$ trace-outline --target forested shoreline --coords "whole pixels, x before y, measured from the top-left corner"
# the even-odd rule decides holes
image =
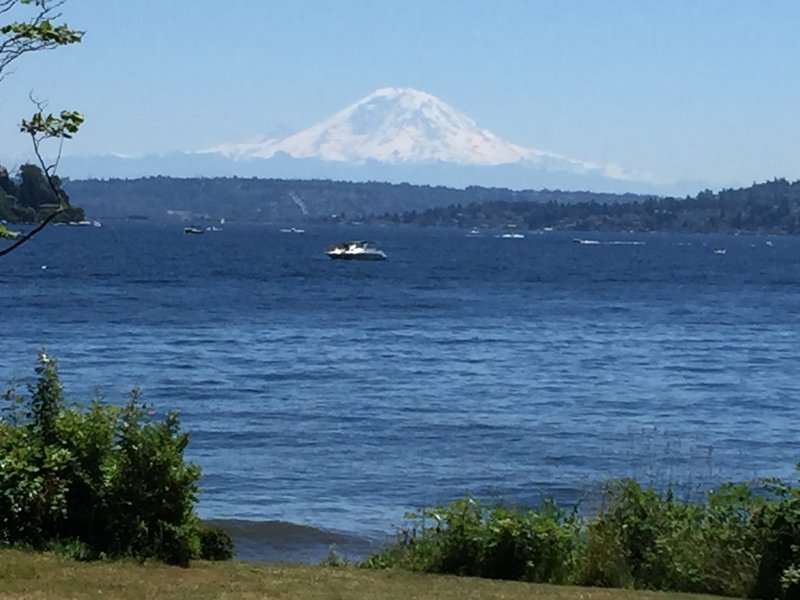
[[[421,185],[321,180],[295,180],[248,178],[176,178],[159,176],[137,179],[84,180],[59,182],[80,207],[72,205],[60,220],[80,220],[84,218],[132,218],[159,221],[215,221],[221,218],[243,222],[370,223],[471,228],[495,228],[512,227],[525,230],[652,231],[691,233],[757,233],[794,235],[800,233],[800,182],[777,179],[737,189],[705,190],[684,198],[555,190],[517,190],[473,186],[463,189]],[[0,167],[0,219],[10,223],[40,221],[53,199],[39,168],[25,164],[14,178]]]
[[[495,228],[512,226],[519,229],[538,230],[548,228],[587,231],[655,231],[689,233],[743,233],[800,234],[800,182],[791,183],[782,178],[740,189],[728,189],[715,193],[707,189],[693,197],[682,198],[639,198],[626,202],[609,202],[604,199],[583,199],[576,202],[564,203],[553,200],[545,202],[533,202],[521,200],[501,200],[450,205],[418,212],[387,213],[375,218],[367,218],[373,222],[398,223],[431,226],[482,227]]]
[[[621,230],[720,233],[753,232],[784,234],[800,234],[800,183],[778,179],[738,189],[706,190],[684,198],[553,190],[513,190],[502,188],[469,187],[464,189],[391,183],[243,178],[190,178],[152,177],[143,179],[66,181],[64,186],[92,218],[124,218],[133,216],[153,220],[216,220],[223,217],[230,221],[263,222],[318,222],[349,223],[354,222],[480,228],[513,226],[524,229]]]
[[[84,220],[84,210],[78,207],[70,205],[68,196],[62,188],[62,181],[56,176],[51,176],[53,188],[39,165],[25,164],[20,167],[16,176],[12,177],[4,167],[0,164],[0,221],[14,224],[40,222],[46,218],[64,202],[66,205],[53,221],[59,222],[78,221]],[[56,192],[60,194],[60,198],[56,196]]]

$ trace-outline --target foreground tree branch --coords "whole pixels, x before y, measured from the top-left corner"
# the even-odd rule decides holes
[[[44,175],[49,188],[58,202],[58,206],[32,230],[26,234],[17,238],[14,243],[0,251],[0,258],[15,250],[36,235],[68,208],[69,204],[65,194],[56,183],[55,173],[61,154],[61,147],[53,164],[48,165],[42,156],[41,149],[42,142],[52,139],[58,139],[60,144],[65,139],[71,139],[72,135],[77,132],[84,118],[81,114],[75,111],[62,111],[58,117],[51,114],[43,114],[44,106],[41,102],[34,101],[37,105],[38,111],[28,120],[23,120],[19,129],[31,137],[35,155]]]
[[[4,78],[7,67],[23,55],[27,53],[53,49],[61,46],[80,42],[83,36],[83,32],[72,29],[67,25],[54,23],[61,15],[58,11],[64,0],[0,0],[0,15],[13,15],[12,10],[16,9],[20,12],[27,8],[33,8],[33,14],[26,10],[27,18],[0,26],[0,82]]]
[[[31,231],[24,235],[18,236],[13,244],[1,250],[0,251],[0,258],[10,253],[26,242],[37,234],[42,230],[60,214],[65,211],[65,207],[60,207],[51,213]]]
[[[61,16],[58,10],[65,0],[0,0],[0,17],[19,18],[0,27],[0,82],[7,73],[8,66],[26,53],[52,49],[62,46],[80,42],[84,32],[69,28],[66,24],[54,23]],[[72,137],[78,130],[84,119],[77,111],[61,111],[58,116],[44,113],[44,104],[31,98],[38,109],[31,118],[22,120],[20,130],[30,136],[37,160],[42,169],[46,182],[56,201],[56,207],[32,230],[24,235],[16,235],[3,228],[1,237],[15,240],[11,245],[0,250],[0,257],[7,255],[35,236],[70,206],[65,193],[60,188],[55,174],[61,155],[63,141]],[[48,165],[42,156],[42,144],[49,140],[58,140],[59,148],[55,161]]]

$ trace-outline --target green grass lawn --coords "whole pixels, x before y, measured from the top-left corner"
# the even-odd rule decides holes
[[[142,565],[123,562],[79,563],[53,555],[0,549],[0,600],[56,600],[94,598],[106,600],[178,599],[195,600],[212,599],[237,600],[241,599],[400,600],[428,599],[447,600],[495,599],[512,600],[631,600],[635,599],[670,600],[713,597],[702,596],[531,584],[442,576],[413,574],[408,572],[367,570],[350,567],[332,567],[251,563],[237,561],[221,563],[197,562],[187,569],[156,564]]]

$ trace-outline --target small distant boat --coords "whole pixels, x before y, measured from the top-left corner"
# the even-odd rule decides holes
[[[286,233],[290,233],[301,234],[305,232],[305,231],[306,230],[293,227],[289,228],[285,228],[280,230],[281,232]]]
[[[473,228],[465,235],[468,237],[476,237],[481,235],[481,231],[477,228]]]
[[[525,238],[525,235],[520,233],[505,233],[499,236],[500,238],[509,239],[521,239]]]
[[[714,249],[714,254],[719,255],[725,255],[727,252],[727,250],[723,248],[718,248]]]
[[[356,260],[385,260],[387,257],[386,253],[376,247],[375,243],[371,241],[360,240],[356,241],[344,242],[329,246],[326,253],[331,259]]]
[[[646,244],[646,241],[634,240],[604,240],[604,241],[592,239],[573,238],[573,242],[582,245],[598,245],[621,246],[642,246]]]
[[[206,231],[205,230],[201,228],[192,226],[188,226],[183,229],[184,234],[202,234]]]

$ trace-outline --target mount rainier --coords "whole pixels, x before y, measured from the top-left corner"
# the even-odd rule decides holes
[[[589,190],[601,192],[654,192],[654,185],[636,179],[617,166],[597,164],[542,150],[529,148],[507,141],[480,127],[470,118],[433,95],[415,89],[390,87],[379,89],[313,126],[285,137],[222,144],[201,150],[139,157],[64,157],[62,165],[71,178],[127,178],[157,175],[181,177],[210,177],[229,176],[388,182],[465,187],[473,185],[517,189],[538,189]]]
[[[572,159],[553,153],[523,147],[501,139],[488,130],[479,128],[473,120],[433,95],[410,88],[383,88],[350,105],[322,122],[285,138],[232,144],[224,144],[206,151],[235,159],[271,158],[280,152],[295,158],[313,158],[329,161],[360,163],[372,161],[396,165],[422,164],[439,162],[457,165],[488,166],[527,163],[552,170],[563,170],[578,173],[598,172],[610,178],[625,179],[625,175],[617,167],[604,167]]]

